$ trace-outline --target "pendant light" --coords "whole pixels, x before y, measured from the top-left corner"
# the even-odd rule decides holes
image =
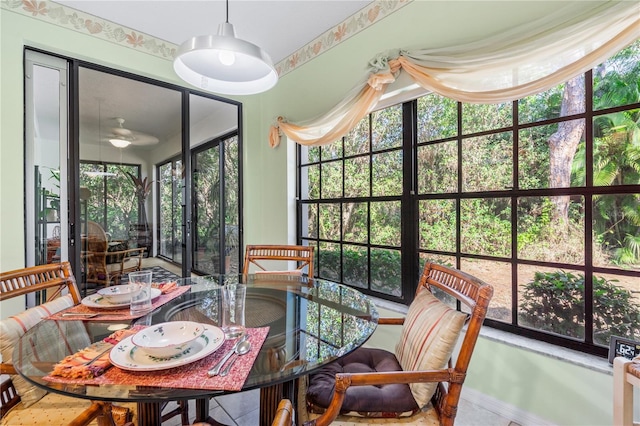
[[[177,51],[174,61],[174,69],[177,75],[186,82],[205,91],[233,95],[247,95],[263,92],[273,87],[277,83],[278,75],[268,54],[259,47],[247,41],[237,38],[233,25],[229,23],[228,14],[228,0],[226,0],[226,22],[220,24],[217,35],[195,36],[184,42]]]

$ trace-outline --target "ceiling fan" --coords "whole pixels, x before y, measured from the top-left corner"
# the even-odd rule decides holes
[[[108,136],[108,141],[117,148],[125,148],[131,144],[139,146],[145,146],[157,144],[160,140],[156,137],[148,134],[125,128],[124,125],[125,119],[117,117],[115,119],[119,126],[111,129],[112,134]]]

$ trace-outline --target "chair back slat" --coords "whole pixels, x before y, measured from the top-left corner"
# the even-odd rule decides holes
[[[243,272],[244,277],[249,274],[250,265],[252,264],[260,270],[268,271],[259,261],[295,261],[297,265],[297,270],[301,270],[307,268],[309,277],[313,278],[313,266],[314,246],[290,245],[247,245],[245,253],[245,258]]]

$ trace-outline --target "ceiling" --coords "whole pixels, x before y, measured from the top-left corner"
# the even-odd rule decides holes
[[[138,143],[150,140],[145,135],[164,141],[175,138],[181,130],[180,99],[177,92],[105,73],[81,68],[80,77],[80,146],[96,145],[109,146],[106,141],[118,124],[116,118],[125,119],[123,127],[143,135],[125,150],[140,149],[153,149],[157,144]],[[268,0],[230,0],[229,5],[229,22],[233,24],[238,37],[259,45],[271,56],[274,64],[289,56],[329,29],[342,22],[369,4],[372,0],[351,0],[347,1],[327,0],[320,1],[314,0],[278,1]],[[178,45],[194,35],[216,34],[218,25],[225,21],[226,3],[221,0],[179,1],[63,0],[55,2],[61,4],[166,41]],[[215,111],[215,115],[233,115],[227,111],[235,106],[219,102],[213,103],[200,101],[191,112],[193,122],[216,108],[225,109],[227,113]],[[45,135],[46,131],[41,120],[40,135]],[[43,116],[48,114],[41,108]]]
[[[282,60],[326,31],[345,20],[372,2],[371,0],[291,0],[285,1],[263,0],[229,0],[228,5],[228,21],[235,26],[237,37],[251,42],[263,48],[271,57],[274,64]],[[226,14],[226,3],[221,0],[176,1],[126,0],[61,0],[56,2],[102,18],[178,45],[193,36],[216,34],[219,24],[225,22]]]

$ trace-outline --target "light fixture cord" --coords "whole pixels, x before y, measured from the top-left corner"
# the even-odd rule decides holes
[[[228,15],[229,16],[228,0],[226,0],[226,23],[229,23]]]

